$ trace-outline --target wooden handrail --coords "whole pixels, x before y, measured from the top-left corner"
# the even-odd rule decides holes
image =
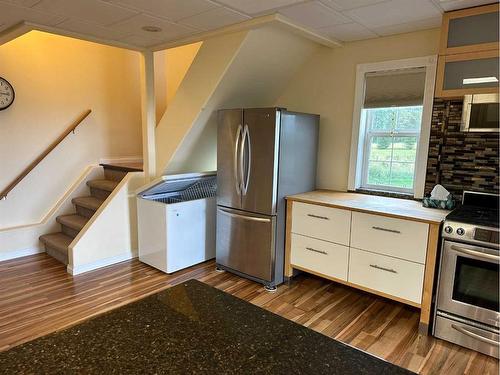
[[[0,193],[0,200],[6,199],[8,193],[12,190],[51,152],[54,148],[58,146],[61,141],[68,135],[75,130],[78,125],[92,112],[88,109],[74,121],[72,125],[70,126],[53,142],[29,165]]]

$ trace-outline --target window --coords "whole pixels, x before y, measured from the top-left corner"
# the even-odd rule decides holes
[[[358,65],[356,88],[355,108],[353,118],[353,143],[351,149],[351,161],[349,179],[349,190],[370,190],[411,194],[418,198],[423,196],[433,94],[436,58],[430,57],[371,64]]]
[[[363,109],[362,114],[366,130],[364,152],[366,159],[363,165],[363,180],[360,187],[367,189],[379,189],[406,192],[413,192],[417,147],[421,126],[422,106],[407,106],[405,107],[398,107]]]

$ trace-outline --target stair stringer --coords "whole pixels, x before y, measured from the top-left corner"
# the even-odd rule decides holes
[[[129,172],[120,182],[74,239],[69,246],[67,272],[75,275],[136,257],[138,251],[137,242],[137,227],[136,198],[135,191],[144,184],[144,172]]]
[[[319,47],[316,43],[274,25],[270,25],[242,33],[226,35],[205,41],[188,71],[173,100],[160,122],[156,130],[157,175],[216,170],[216,143],[217,125],[216,110],[222,108],[249,107],[268,107],[274,105],[293,76]],[[219,55],[219,68],[210,70],[211,77],[206,77],[210,84],[210,89],[206,88],[208,82],[200,82],[207,67],[214,63],[220,50],[224,51],[224,59]]]

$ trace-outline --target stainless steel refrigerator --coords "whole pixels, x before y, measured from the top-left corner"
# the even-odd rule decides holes
[[[297,113],[278,108],[240,109],[219,110],[218,115],[217,173],[217,215],[216,262],[218,268],[232,272],[264,284],[271,289],[283,282],[286,205],[284,196],[313,190],[315,186],[319,115]]]

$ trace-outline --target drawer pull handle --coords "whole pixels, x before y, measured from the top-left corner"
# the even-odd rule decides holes
[[[374,264],[370,264],[370,267],[381,270],[386,271],[388,272],[397,274],[398,272],[396,270],[382,267]]]
[[[309,247],[306,247],[306,251],[307,250],[318,253],[326,255],[329,254],[325,251],[319,250]]]
[[[314,218],[326,220],[331,220],[328,217],[322,216],[311,214],[307,214],[307,216]]]
[[[461,333],[468,336],[480,341],[481,341],[490,345],[498,346],[498,342],[494,340],[484,337],[465,328],[452,323],[451,327]]]
[[[372,229],[383,231],[399,234],[401,234],[402,233],[398,230],[396,230],[380,227],[376,226],[372,226]]]

